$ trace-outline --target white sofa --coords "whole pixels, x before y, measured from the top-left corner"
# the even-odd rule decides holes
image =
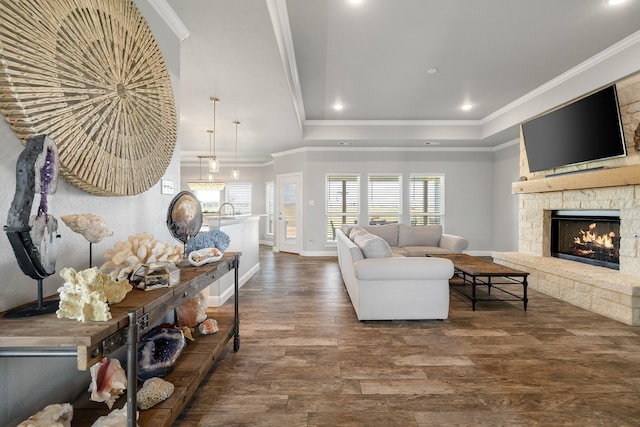
[[[384,239],[362,230],[358,230],[359,236],[351,229],[355,242],[348,237],[341,229],[336,229],[338,260],[344,282],[357,316],[359,320],[413,320],[436,319],[442,320],[448,318],[449,308],[449,280],[453,275],[453,263],[449,260],[435,257],[403,256],[392,253],[389,245]]]

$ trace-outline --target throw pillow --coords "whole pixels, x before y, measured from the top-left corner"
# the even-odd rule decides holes
[[[354,224],[343,224],[341,227],[341,228],[343,232],[346,236],[349,236],[350,232],[354,226]]]
[[[354,243],[360,248],[365,258],[386,258],[392,256],[392,252],[390,247],[386,241],[380,237],[374,235],[365,231],[362,233],[357,233],[354,239]]]
[[[399,224],[399,247],[412,246],[439,246],[442,233],[442,225],[412,226],[404,224]]]

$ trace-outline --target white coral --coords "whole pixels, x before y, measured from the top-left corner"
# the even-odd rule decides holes
[[[100,272],[96,267],[77,272],[72,268],[64,268],[59,275],[65,279],[65,283],[58,290],[60,297],[59,309],[55,312],[58,318],[72,318],[83,322],[90,321],[105,321],[111,319],[109,304],[114,304],[123,300],[128,292],[132,290],[132,286],[127,280],[116,282],[107,275]]]
[[[142,265],[158,261],[168,261],[176,264],[180,262],[182,258],[182,251],[180,246],[172,246],[160,241],[155,240],[152,234],[148,233],[140,233],[129,237],[127,241],[121,241],[116,243],[115,248],[105,252],[104,255],[108,260],[99,269],[105,271],[110,271],[109,275],[116,280],[120,280],[128,278],[130,274],[138,270]]]

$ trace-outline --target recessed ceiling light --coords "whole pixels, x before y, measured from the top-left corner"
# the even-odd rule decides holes
[[[431,141],[427,141],[423,143],[425,144],[423,145],[429,146],[433,146],[441,144],[439,143],[441,142]]]
[[[348,141],[343,141],[339,142],[339,145],[345,146],[349,146],[353,144],[352,142]]]
[[[427,74],[435,74],[439,71],[438,68],[431,68],[427,69]]]
[[[617,5],[622,3],[626,1],[627,0],[606,0],[607,4],[612,5]]]
[[[474,106],[470,103],[466,103],[462,105],[461,108],[464,111],[468,111],[472,109],[473,107]]]
[[[337,111],[340,111],[344,109],[344,105],[342,103],[338,102],[337,102],[333,104],[333,109]]]
[[[360,4],[363,3],[363,0],[349,0],[349,4],[350,3],[354,5]]]

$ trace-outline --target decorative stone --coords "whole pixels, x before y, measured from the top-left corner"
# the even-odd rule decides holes
[[[138,346],[138,377],[143,380],[154,377],[161,377],[171,372],[187,344],[183,333],[180,329],[160,328],[153,330],[143,337]]]
[[[174,390],[174,385],[167,381],[157,377],[153,377],[146,380],[143,385],[137,393],[137,400],[138,408],[142,410],[146,410],[169,398],[172,394]]]
[[[207,319],[199,325],[199,331],[202,335],[206,335],[215,333],[219,331],[218,324],[217,326],[217,321],[214,319]]]

